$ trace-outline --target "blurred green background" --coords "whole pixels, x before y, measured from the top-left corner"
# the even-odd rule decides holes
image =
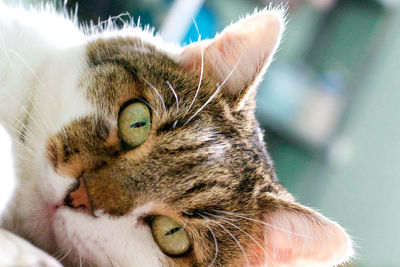
[[[79,1],[78,14],[82,21],[99,21],[128,11],[136,20],[140,15],[141,24],[149,24],[159,30],[167,40],[183,44],[198,40],[198,35],[194,21],[197,25],[202,39],[212,37],[226,25],[256,8],[262,8],[270,4],[286,4],[288,8],[288,22],[283,44],[259,91],[257,115],[266,132],[266,140],[281,182],[304,204],[317,209],[327,216],[336,220],[350,232],[356,243],[357,258],[353,261],[354,266],[383,267],[400,266],[400,231],[398,227],[400,219],[400,104],[400,8],[396,0],[377,1],[361,0],[310,0],[306,1],[226,0],[84,0],[67,2],[68,8],[74,8]],[[126,15],[114,20],[130,18]]]

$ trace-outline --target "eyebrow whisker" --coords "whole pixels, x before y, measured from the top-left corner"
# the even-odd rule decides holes
[[[229,215],[237,217],[251,221],[256,222],[269,227],[273,228],[289,234],[304,238],[312,238],[309,236],[305,235],[287,230],[283,228],[267,223],[262,221],[250,218],[245,216],[230,212],[226,211],[216,210],[212,210],[215,212]]]
[[[149,103],[143,99],[141,98],[139,98],[137,99],[144,103],[149,107],[150,107],[150,108],[156,115],[159,120],[161,120],[161,118],[159,114],[154,107],[152,107],[150,103]]]
[[[247,253],[245,251],[243,247],[240,243],[239,241],[226,227],[219,223],[215,221],[210,220],[210,221],[218,226],[224,230],[235,242],[236,243],[243,254],[244,258],[245,258],[246,266],[250,266]],[[202,217],[204,218],[204,217],[208,218],[207,217],[203,215]],[[197,214],[201,215],[200,213]]]
[[[206,224],[204,224],[210,231],[211,234],[214,240],[215,247],[215,251],[213,260],[212,261],[209,265],[210,266],[214,265],[217,259],[218,255],[218,243],[215,235],[211,227]],[[208,222],[213,222],[210,219],[200,213],[196,213],[203,218]]]
[[[140,77],[141,79],[145,81],[145,83],[153,89],[158,96],[163,106],[163,109],[166,115],[167,112],[165,102],[161,94],[157,88],[146,79],[144,77]]]
[[[176,112],[177,114],[179,111],[179,101],[178,97],[176,93],[176,91],[168,80],[166,82],[168,86],[171,90],[175,98],[176,102],[176,107],[177,105]]]
[[[218,87],[215,91],[206,102],[206,103],[195,112],[184,124],[183,126],[185,126],[187,124],[200,112],[210,103],[219,92],[223,86],[228,80],[236,69],[240,61],[241,57],[241,55],[227,77],[222,83],[222,84],[218,86]]]
[[[192,101],[189,106],[184,116],[184,118],[191,109],[197,97],[202,83],[204,68],[204,48],[202,44],[201,45],[201,64],[200,77],[198,86]],[[199,33],[199,38],[201,38],[200,34]]]
[[[267,258],[269,258],[269,256],[267,252],[263,246],[253,237],[248,233],[238,226],[233,223],[232,223],[228,221],[230,219],[217,215],[206,212],[202,212],[204,213],[218,219],[223,221],[234,227],[250,238],[259,248],[263,251]]]

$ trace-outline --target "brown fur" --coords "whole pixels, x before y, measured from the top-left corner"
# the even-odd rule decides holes
[[[199,94],[192,108],[188,109],[199,83],[200,71],[188,70],[151,46],[137,39],[117,39],[94,41],[88,48],[88,67],[81,79],[81,87],[88,99],[95,107],[95,114],[77,119],[48,140],[49,157],[54,167],[59,173],[78,178],[83,177],[86,182],[90,199],[94,207],[114,216],[122,216],[143,204],[152,201],[155,205],[151,214],[161,214],[169,216],[184,225],[192,245],[188,253],[181,257],[169,258],[169,265],[190,266],[208,266],[213,260],[215,248],[211,229],[217,239],[219,251],[215,266],[243,266],[245,262],[241,250],[233,239],[219,224],[226,228],[236,237],[247,253],[250,261],[256,263],[261,261],[255,242],[228,221],[234,219],[237,226],[263,244],[263,226],[251,221],[225,215],[226,221],[208,215],[209,213],[218,215],[215,210],[235,212],[260,220],[268,208],[272,211],[280,208],[280,199],[293,200],[290,194],[277,182],[272,164],[261,137],[261,131],[254,117],[255,102],[253,97],[247,99],[241,110],[236,109],[239,99],[233,100],[222,92],[188,124],[184,125],[188,118],[204,104],[221,82],[214,77],[211,70],[206,67]],[[122,106],[134,99],[143,99],[153,108],[151,133],[146,141],[139,147],[129,150],[118,137],[117,126],[118,115]],[[179,97],[180,109],[177,114],[175,99],[166,81],[170,82]],[[156,87],[162,96],[166,106],[165,112],[161,100],[144,79]],[[151,53],[138,52],[138,48],[147,48]],[[172,127],[177,120],[176,128]]]

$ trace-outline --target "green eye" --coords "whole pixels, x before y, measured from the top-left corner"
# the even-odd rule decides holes
[[[175,221],[169,217],[160,215],[154,217],[151,223],[151,227],[153,236],[155,241],[160,248],[165,254],[173,256],[179,256],[185,253],[190,247],[190,242],[182,226]]]
[[[149,108],[145,104],[141,102],[134,102],[123,109],[119,116],[118,124],[118,128],[119,134],[122,140],[128,145],[133,148],[138,146],[142,144],[147,138],[150,132],[150,127],[151,121]]]

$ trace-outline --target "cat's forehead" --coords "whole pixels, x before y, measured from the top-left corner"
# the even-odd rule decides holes
[[[96,101],[95,99],[104,96],[109,97],[101,99],[102,103],[119,104],[118,100],[123,101],[130,97],[134,97],[139,95],[157,98],[162,102],[179,102],[178,111],[180,107],[185,108],[196,94],[196,102],[206,101],[205,97],[209,95],[209,87],[217,88],[217,82],[211,74],[203,75],[199,72],[187,71],[178,63],[177,55],[168,50],[164,50],[157,47],[152,43],[143,41],[139,38],[119,38],[109,39],[101,39],[91,42],[87,47],[87,63],[90,68],[87,74],[83,79],[84,86],[88,89],[87,94],[90,99]]]

